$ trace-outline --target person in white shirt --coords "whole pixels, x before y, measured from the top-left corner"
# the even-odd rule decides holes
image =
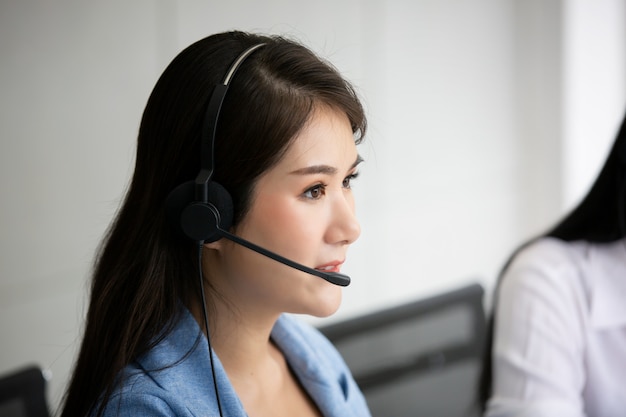
[[[624,119],[614,144],[597,179],[586,196],[577,207],[550,231],[524,244],[512,254],[502,270],[496,287],[479,390],[480,403],[486,417],[616,417],[626,415],[626,121]]]

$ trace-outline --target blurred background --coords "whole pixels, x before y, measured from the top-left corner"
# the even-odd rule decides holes
[[[544,230],[576,204],[598,173],[626,109],[626,6],[622,0],[321,0],[311,1],[289,0],[150,0],[85,2],[77,0],[0,0],[0,373],[33,361],[53,373],[48,396],[55,407],[62,394],[79,340],[94,250],[118,206],[133,169],[136,134],[144,105],[160,73],[179,51],[199,38],[224,30],[239,29],[286,35],[302,41],[330,61],[354,83],[367,108],[371,128],[360,150],[366,161],[354,186],[363,236],[353,245],[344,272],[353,277],[339,312],[324,323],[350,318],[478,281],[486,288],[486,308],[497,273],[508,254],[522,241]]]

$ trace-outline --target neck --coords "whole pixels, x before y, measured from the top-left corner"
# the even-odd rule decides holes
[[[240,309],[235,309],[218,297],[213,297],[206,302],[213,305],[211,309],[207,307],[210,335],[212,348],[220,359],[229,377],[240,374],[247,376],[257,367],[264,367],[267,362],[274,360],[277,350],[271,341],[271,332],[279,316],[274,313],[251,312]],[[204,316],[200,302],[190,308],[193,315],[203,331],[205,331]]]

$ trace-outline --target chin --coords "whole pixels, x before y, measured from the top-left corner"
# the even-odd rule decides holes
[[[340,288],[334,287],[331,291],[326,292],[317,297],[317,301],[313,307],[312,305],[312,311],[308,313],[314,317],[323,318],[328,317],[336,313],[339,308],[341,304],[342,298],[342,292]]]
[[[311,316],[318,318],[326,318],[332,316],[338,309],[338,307],[334,309],[333,310],[321,312],[318,314],[311,314]]]

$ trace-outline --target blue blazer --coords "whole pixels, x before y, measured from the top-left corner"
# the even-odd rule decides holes
[[[123,371],[124,377],[106,406],[105,417],[122,416],[185,416],[220,417],[213,384],[206,338],[196,321],[187,309],[183,309],[180,318],[172,332],[148,353],[126,367]],[[371,417],[370,413],[363,395],[354,380],[346,364],[335,348],[317,329],[288,315],[282,315],[276,323],[271,334],[272,339],[283,353],[288,363],[304,388],[325,417]],[[247,415],[217,356],[214,356],[214,363],[223,417],[243,417]]]

